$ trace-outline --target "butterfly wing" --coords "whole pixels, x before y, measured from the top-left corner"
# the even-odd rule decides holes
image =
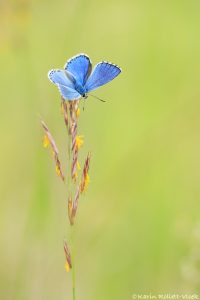
[[[80,54],[73,57],[69,60],[67,62],[65,66],[64,67],[65,70],[71,73],[82,86],[84,86],[86,81],[90,74],[92,69],[92,65],[89,57],[85,54]]]
[[[53,70],[55,69],[48,71],[48,77],[51,82],[58,86],[58,88],[62,96],[65,100],[73,100],[77,99],[81,97],[81,95],[75,90],[74,85],[73,77],[71,75],[66,73],[66,71],[62,70]]]
[[[74,89],[72,89],[68,87],[61,85],[57,84],[59,85],[57,85],[60,92],[62,96],[65,100],[76,100],[80,98],[82,96]]]
[[[74,85],[72,80],[67,76],[65,71],[63,70],[55,69],[48,71],[48,77],[51,82],[57,85],[58,84],[59,84],[70,87],[70,88],[74,88]]]
[[[85,85],[86,91],[89,92],[92,90],[94,90],[103,85],[109,82],[114,79],[114,78],[120,74],[121,70],[118,66],[111,63],[105,62],[99,62],[95,67],[92,73],[88,79]]]

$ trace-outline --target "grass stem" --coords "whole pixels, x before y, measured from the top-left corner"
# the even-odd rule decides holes
[[[75,273],[75,244],[74,246],[75,238],[75,231],[74,233],[75,227],[74,229],[75,225],[71,226],[71,248],[72,264],[72,299],[75,300],[76,300],[76,282],[75,278],[76,280]]]

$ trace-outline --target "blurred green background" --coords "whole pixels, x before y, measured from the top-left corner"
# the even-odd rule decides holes
[[[38,0],[0,0],[0,49],[1,83],[0,91],[1,105],[0,129],[1,133],[0,162],[1,201],[0,216],[0,298],[7,300],[56,300],[71,299],[71,275],[66,273],[64,267],[63,239],[68,237],[68,226],[66,206],[67,195],[62,182],[56,177],[53,163],[49,153],[42,146],[42,130],[39,123],[39,115],[43,117],[56,139],[59,148],[63,150],[62,158],[65,162],[66,133],[60,110],[60,97],[58,91],[47,79],[48,69],[62,67],[68,58],[80,52],[86,52],[95,64],[101,60],[111,61],[122,67],[123,73],[111,83],[94,93],[108,101],[104,104],[90,97],[80,117],[80,133],[85,136],[84,151],[92,150],[91,183],[85,196],[80,202],[76,227],[76,254],[77,300],[131,300],[133,294],[184,293],[200,293],[200,90],[200,0],[141,1],[137,0],[60,0],[56,1]]]

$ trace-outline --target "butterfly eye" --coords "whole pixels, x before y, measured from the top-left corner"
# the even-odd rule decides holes
[[[86,98],[87,100],[88,96],[87,94],[83,94],[82,96],[85,100]]]

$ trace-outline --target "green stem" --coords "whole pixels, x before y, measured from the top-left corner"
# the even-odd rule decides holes
[[[71,248],[72,254],[71,252],[72,258],[72,299],[75,300],[76,300],[76,286],[75,282],[76,284],[75,277],[75,254],[74,239],[74,225],[72,225],[71,228]]]

